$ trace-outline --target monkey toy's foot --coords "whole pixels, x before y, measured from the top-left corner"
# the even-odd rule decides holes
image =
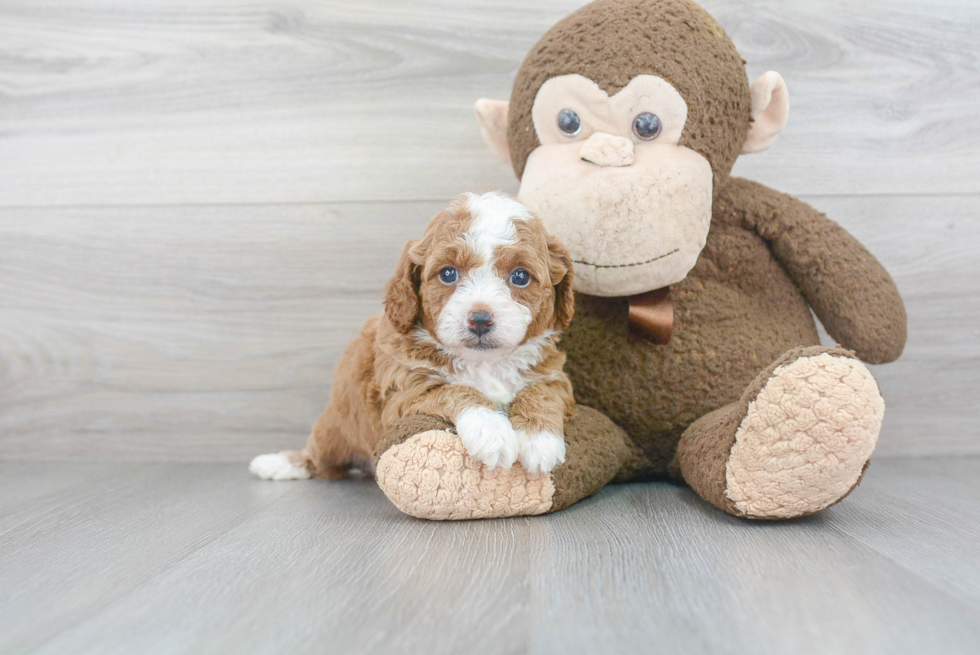
[[[812,347],[790,351],[759,376],[739,401],[703,417],[687,429],[677,452],[683,478],[706,500],[732,514],[755,519],[791,518],[815,513],[841,500],[858,484],[877,441],[885,407],[877,385],[869,370],[847,350]]]
[[[535,515],[559,510],[597,491],[615,476],[629,452],[625,442],[625,434],[602,414],[581,406],[577,417],[565,424],[566,462],[547,475],[530,475],[518,462],[509,467],[490,470],[467,453],[451,425],[433,417],[411,416],[392,426],[376,450],[376,480],[383,491],[398,509],[414,517],[435,520],[454,520]]]

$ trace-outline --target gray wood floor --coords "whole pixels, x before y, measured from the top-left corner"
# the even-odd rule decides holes
[[[878,459],[851,498],[820,515],[786,523],[749,523],[712,510],[687,489],[660,482],[613,487],[561,513],[544,517],[453,523],[422,522],[404,516],[386,501],[372,481],[272,483],[249,479],[243,464],[0,463],[0,653],[607,653],[638,652],[736,654],[935,653],[976,655],[980,644],[980,459]]]

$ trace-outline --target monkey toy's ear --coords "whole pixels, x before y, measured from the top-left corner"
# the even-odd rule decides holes
[[[511,159],[507,137],[508,116],[509,102],[486,99],[479,99],[474,106],[477,118],[480,123],[483,138],[496,155],[506,164],[511,164]]]
[[[418,317],[420,306],[419,296],[420,274],[419,266],[412,260],[419,240],[411,240],[406,245],[399,259],[395,274],[386,285],[384,302],[385,312],[389,320],[397,330],[404,333],[409,331],[414,325]]]
[[[741,151],[744,154],[759,152],[770,147],[787,123],[789,114],[789,97],[786,84],[778,72],[769,71],[760,76],[750,87],[752,123]]]

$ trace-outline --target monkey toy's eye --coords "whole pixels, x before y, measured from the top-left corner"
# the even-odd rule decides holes
[[[510,283],[517,287],[527,287],[531,280],[531,276],[525,269],[519,268],[511,272]]]
[[[644,112],[639,114],[634,118],[633,125],[633,131],[641,140],[651,140],[657,137],[662,131],[662,123],[658,116],[649,112]]]
[[[557,120],[559,129],[565,134],[569,136],[576,136],[581,130],[581,120],[579,116],[575,111],[566,108],[559,112]]]
[[[458,280],[458,271],[453,267],[446,267],[440,271],[439,278],[442,283],[446,285],[450,285],[454,283]]]

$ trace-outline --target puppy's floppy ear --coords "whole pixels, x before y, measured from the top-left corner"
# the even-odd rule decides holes
[[[549,267],[551,278],[555,293],[555,330],[563,330],[568,327],[574,314],[574,305],[573,282],[574,275],[571,257],[558,237],[548,234],[547,239],[549,258]]]
[[[418,258],[417,248],[420,242],[416,240],[410,240],[405,246],[398,262],[395,274],[386,285],[384,304],[386,316],[399,332],[407,332],[415,325],[420,309],[419,291],[420,281],[420,266],[415,262]]]

